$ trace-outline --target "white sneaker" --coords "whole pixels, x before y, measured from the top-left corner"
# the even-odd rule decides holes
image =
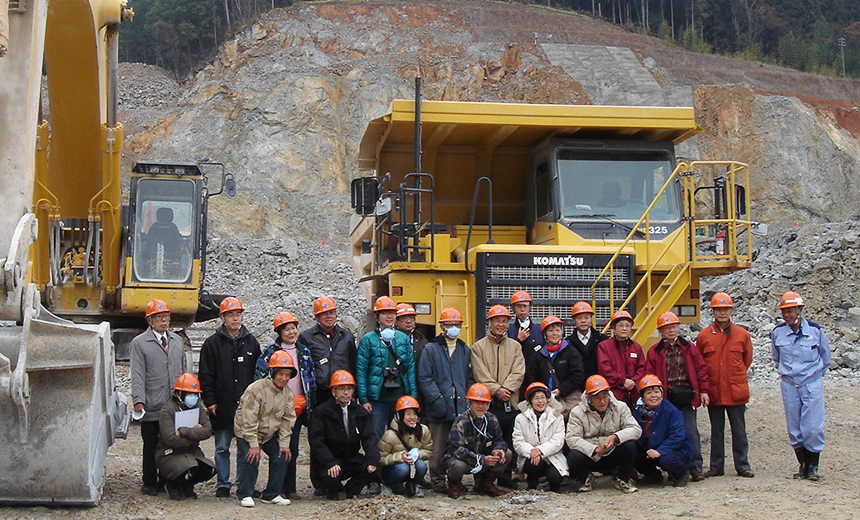
[[[252,497],[246,497],[242,498],[240,502],[240,506],[244,507],[251,508],[255,507],[255,503]]]
[[[290,505],[291,501],[279,495],[270,500],[261,500],[265,503],[282,506]]]
[[[620,490],[625,493],[633,493],[638,491],[638,489],[635,485],[632,480],[626,481],[616,478],[615,481],[615,488]]]
[[[580,492],[588,492],[592,491],[593,487],[593,475],[589,473],[589,474],[586,478],[585,482],[582,484],[578,490]]]

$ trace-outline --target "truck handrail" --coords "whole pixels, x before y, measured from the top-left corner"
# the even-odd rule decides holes
[[[477,207],[478,196],[480,192],[480,185],[482,181],[486,181],[488,186],[488,244],[493,244],[492,231],[493,220],[492,215],[493,202],[492,195],[492,180],[485,176],[483,176],[476,181],[472,204],[464,258],[464,265],[465,271],[474,274],[474,271],[470,270],[468,264],[471,235],[474,225],[474,220]]]

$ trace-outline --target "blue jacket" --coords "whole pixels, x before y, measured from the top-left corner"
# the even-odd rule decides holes
[[[359,403],[363,404],[372,401],[378,400],[383,382],[383,371],[389,356],[389,350],[382,341],[377,330],[366,333],[360,340],[357,351],[356,362],[356,378]],[[399,367],[405,394],[415,397],[417,392],[415,373],[415,366],[411,341],[402,331],[395,331],[395,335],[390,345],[401,362]]]
[[[541,347],[545,342],[540,326],[540,323],[530,319],[530,335],[523,341],[519,341],[518,337],[519,329],[519,323],[515,317],[510,323],[508,330],[508,337],[518,341],[522,347],[524,358],[527,364],[532,355],[539,351]]]
[[[463,341],[458,339],[453,355],[449,357],[447,344],[443,334],[441,334],[425,345],[420,359],[418,373],[418,384],[426,404],[426,415],[429,422],[451,421],[467,410],[466,393],[474,381],[471,365],[471,351]],[[445,442],[445,439],[436,442]]]
[[[774,328],[771,334],[773,359],[781,376],[797,385],[807,384],[822,377],[829,368],[831,361],[831,351],[823,329],[817,324],[803,318],[797,332],[793,331],[789,325],[785,323],[781,324]]]
[[[309,349],[301,343],[297,342],[296,347],[299,359],[299,370],[302,380],[302,385],[307,401],[307,412],[312,410],[316,400],[316,381],[313,360]],[[259,380],[268,376],[268,363],[269,359],[274,352],[281,349],[281,341],[279,337],[275,342],[264,349],[257,361],[255,372],[255,379]]]
[[[642,419],[642,402],[633,409],[633,415],[643,430],[643,434],[636,443],[643,452],[649,449],[654,449],[663,454],[678,452],[682,453],[688,461],[693,460],[693,447],[685,426],[683,416],[679,410],[665,398],[653,414],[648,444],[646,448],[644,435],[645,425]]]

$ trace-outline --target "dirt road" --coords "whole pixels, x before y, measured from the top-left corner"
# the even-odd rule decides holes
[[[860,450],[860,415],[853,387],[840,377],[826,381],[827,408],[827,447],[821,459],[823,480],[817,483],[790,479],[796,469],[793,454],[788,445],[778,386],[753,386],[754,397],[747,414],[750,458],[756,477],[752,479],[737,478],[729,465],[726,476],[708,479],[682,489],[647,487],[632,495],[625,495],[613,488],[609,478],[600,478],[592,493],[578,494],[563,486],[561,494],[516,492],[497,500],[470,494],[457,502],[431,492],[423,499],[378,496],[334,503],[310,497],[306,443],[299,461],[299,493],[306,497],[285,508],[258,503],[255,509],[240,509],[236,500],[222,501],[214,497],[213,482],[198,486],[200,499],[171,502],[163,493],[156,497],[140,495],[140,430],[134,425],[128,439],[115,444],[109,454],[108,475],[102,503],[96,508],[51,509],[47,508],[0,508],[0,518],[31,519],[53,518],[91,520],[114,519],[183,519],[271,518],[428,519],[435,520],[556,518],[593,520],[605,518],[638,520],[677,517],[722,519],[809,518],[860,518],[860,465],[857,454]],[[707,467],[709,427],[706,413],[699,413]],[[205,452],[211,456],[214,444],[210,441],[203,446]],[[262,484],[266,472],[263,468],[260,478]]]

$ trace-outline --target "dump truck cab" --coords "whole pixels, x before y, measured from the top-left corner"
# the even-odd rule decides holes
[[[381,294],[415,305],[419,324],[434,327],[439,311],[448,306],[458,307],[466,318],[463,335],[471,341],[484,335],[486,310],[495,303],[507,305],[514,290],[527,289],[533,299],[531,314],[537,320],[554,313],[572,327],[571,305],[581,299],[594,306],[596,326],[605,325],[614,310],[627,309],[637,317],[635,337],[641,341],[652,333],[657,313],[672,309],[687,322],[699,320],[699,275],[729,272],[750,266],[751,221],[747,220],[747,165],[732,161],[678,162],[674,146],[700,132],[692,108],[579,106],[441,102],[424,101],[420,107],[420,137],[415,139],[415,102],[397,100],[387,114],[370,122],[362,142],[359,166],[373,174],[353,182],[353,205],[357,211],[351,232],[356,272],[369,300]]]

